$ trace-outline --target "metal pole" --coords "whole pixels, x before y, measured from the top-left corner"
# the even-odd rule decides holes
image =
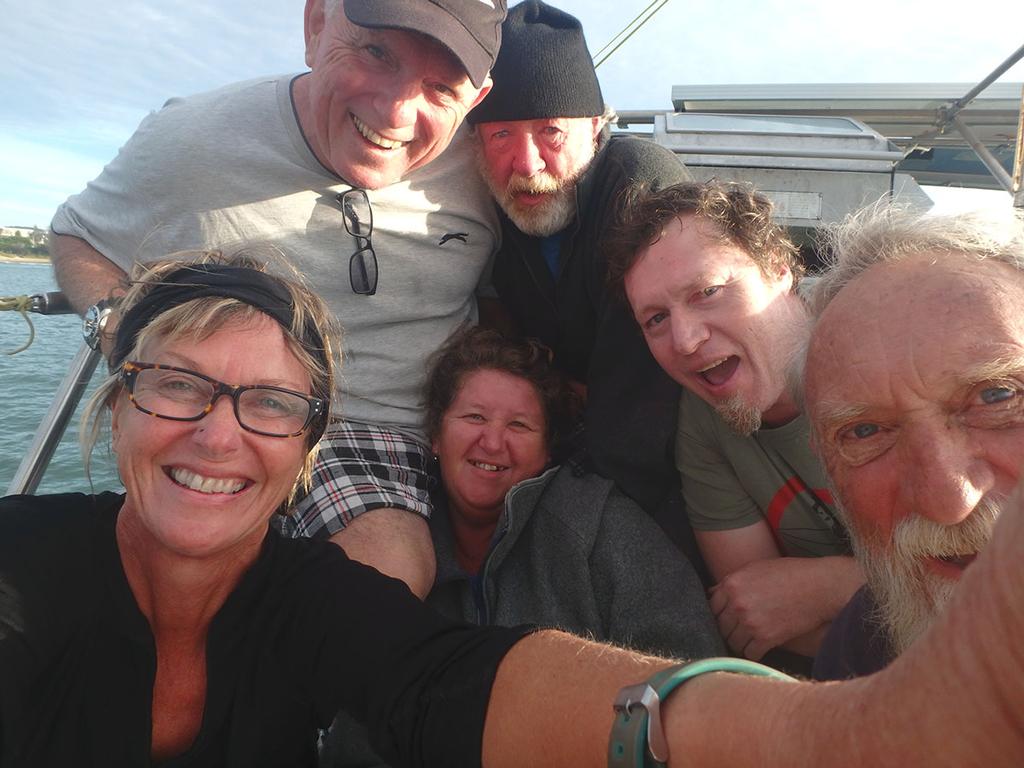
[[[1013,195],[1013,184],[1010,176],[998,161],[980,141],[975,133],[959,117],[954,116],[951,121],[952,125],[958,130],[990,172],[1007,192]]]
[[[930,139],[943,133],[947,125],[954,124],[958,113],[968,106],[975,98],[1024,56],[1024,46],[1020,47],[985,78],[962,97],[947,104],[936,111],[936,127],[913,137],[908,144],[908,148],[913,148]]]
[[[950,108],[950,112],[949,117],[954,117],[983,91],[1016,63],[1024,56],[1024,45],[1023,45],[1001,64],[988,76],[961,98],[954,102]]]
[[[900,151],[868,150],[846,150],[842,151],[787,149],[732,146],[694,145],[665,145],[675,154],[751,156],[788,158],[865,160],[884,161],[896,163],[904,158],[904,153]]]
[[[1022,91],[1021,108],[1020,106],[1016,140],[1014,169],[1012,183],[1014,191],[1014,206],[1020,208],[1024,208],[1024,179],[1022,179],[1022,165],[1024,165],[1024,91]]]
[[[101,352],[83,343],[71,364],[46,415],[40,424],[29,448],[7,489],[7,494],[31,494],[35,492],[52,457],[69,423],[101,357]]]

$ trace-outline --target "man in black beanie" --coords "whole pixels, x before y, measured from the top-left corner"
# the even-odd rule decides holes
[[[672,459],[680,388],[654,361],[626,304],[613,299],[606,287],[604,236],[615,216],[622,189],[637,181],[656,189],[689,179],[688,173],[671,152],[643,138],[610,134],[607,126],[614,113],[606,107],[579,20],[539,0],[528,0],[510,9],[502,28],[502,45],[492,71],[493,89],[466,120],[476,127],[481,171],[502,211],[502,245],[494,265],[494,286],[521,333],[541,339],[555,351],[555,360],[586,394],[584,445],[590,466],[616,483],[659,521],[696,558],[678,494],[678,476]]]

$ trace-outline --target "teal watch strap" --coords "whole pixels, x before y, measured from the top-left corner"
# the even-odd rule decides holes
[[[668,746],[661,722],[660,705],[671,692],[685,681],[710,672],[733,672],[793,681],[792,677],[759,663],[740,659],[716,657],[669,667],[654,674],[646,682],[621,689],[613,705],[616,713],[609,741],[608,756],[608,768],[658,768],[668,762]]]

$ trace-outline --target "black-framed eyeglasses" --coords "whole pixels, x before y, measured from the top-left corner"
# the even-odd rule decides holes
[[[123,364],[121,374],[131,402],[138,411],[160,418],[179,421],[199,421],[211,412],[217,399],[222,395],[232,397],[235,417],[242,428],[253,433],[273,437],[295,437],[301,435],[315,418],[324,412],[326,405],[324,400],[284,388],[261,385],[229,385],[192,370],[157,364],[129,361]]]
[[[351,256],[349,266],[350,283],[353,292],[362,295],[374,295],[377,287],[378,270],[376,254],[372,246],[371,238],[373,227],[372,211],[366,191],[360,189],[352,189],[336,195],[342,209],[346,230],[356,241],[356,250]]]

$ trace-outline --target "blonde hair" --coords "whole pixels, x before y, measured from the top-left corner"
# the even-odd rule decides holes
[[[291,328],[282,328],[286,346],[309,374],[313,395],[331,404],[336,374],[339,369],[340,329],[322,299],[307,287],[299,274],[276,248],[249,246],[227,254],[217,250],[177,252],[163,260],[136,265],[129,280],[130,288],[119,303],[116,312],[123,316],[169,274],[189,264],[218,264],[246,268],[265,273],[271,271],[291,297],[294,312]],[[137,360],[142,349],[158,340],[163,342],[183,340],[202,341],[228,325],[250,323],[266,315],[258,308],[233,298],[223,297],[202,297],[173,306],[162,312],[138,332],[127,358]],[[124,388],[118,360],[117,365],[88,401],[83,412],[80,444],[88,478],[91,454],[102,430],[103,420]],[[308,449],[303,468],[286,502],[290,506],[300,490],[309,490],[320,430],[311,430],[307,437]],[[316,328],[324,349],[310,349],[308,327]],[[330,417],[330,405],[316,422],[325,425]]]

